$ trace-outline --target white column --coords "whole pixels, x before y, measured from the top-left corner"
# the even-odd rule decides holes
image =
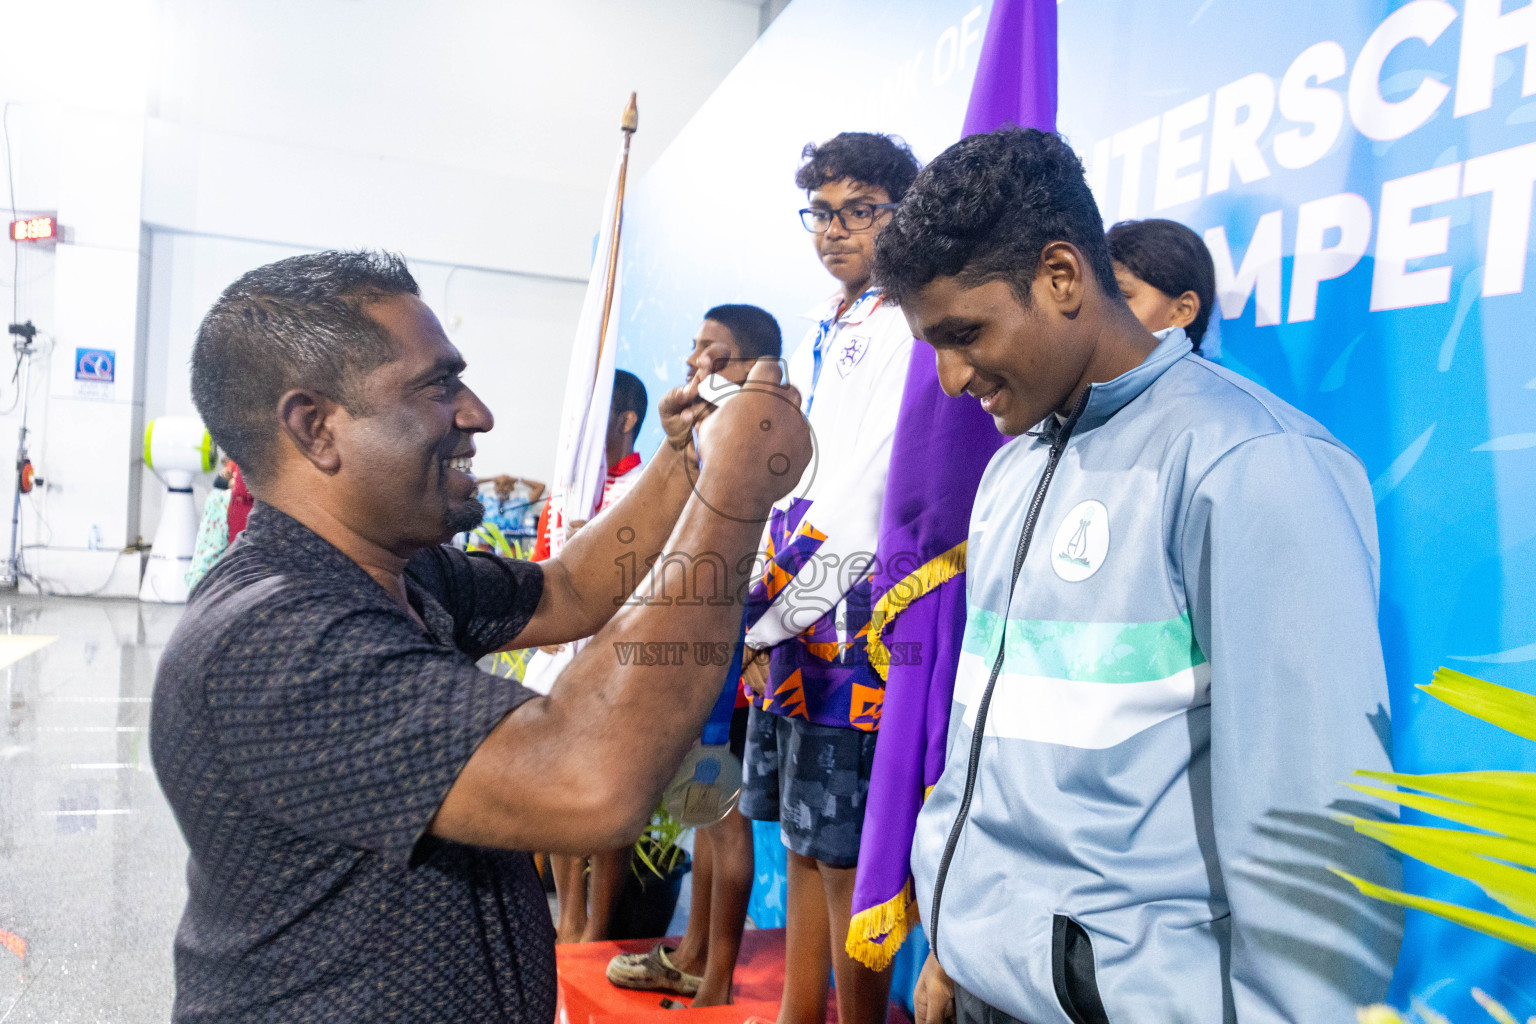
[[[143,404],[143,314],[146,309],[147,261],[140,216],[144,145],[143,114],[73,106],[59,111],[58,218],[66,233],[56,252],[53,301],[56,327],[53,353],[37,370],[48,374],[46,404],[33,419],[33,460],[46,485],[24,501],[23,542],[28,545],[23,566],[43,591],[121,596],[136,595],[141,557],[122,550],[138,538]],[[113,381],[82,381],[76,376],[81,352],[110,353]]]

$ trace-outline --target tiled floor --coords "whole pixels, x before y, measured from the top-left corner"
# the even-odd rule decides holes
[[[182,609],[123,601],[25,597],[0,593],[0,895],[0,967],[0,1024],[133,1024],[168,1021],[172,994],[171,942],[184,898],[185,847],[153,776],[146,740],[155,664]],[[18,636],[58,638],[27,654]]]

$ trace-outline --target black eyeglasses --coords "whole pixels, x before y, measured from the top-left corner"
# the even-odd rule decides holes
[[[800,217],[806,230],[813,233],[824,233],[829,230],[834,216],[849,233],[865,231],[871,228],[879,211],[894,210],[899,204],[892,202],[879,204],[854,203],[839,209],[806,208],[799,211]]]

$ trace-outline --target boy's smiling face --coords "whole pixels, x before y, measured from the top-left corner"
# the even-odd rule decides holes
[[[847,230],[838,217],[833,217],[827,231],[812,236],[817,254],[826,270],[849,291],[861,290],[869,283],[876,237],[892,215],[890,210],[875,211],[873,225],[866,230],[853,232]],[[807,194],[811,209],[848,212],[850,208],[862,206],[873,207],[891,202],[891,197],[884,187],[867,185],[847,178],[825,183]]]
[[[1053,411],[1068,414],[1076,392],[1082,385],[1091,358],[1097,310],[1084,308],[1083,295],[1090,290],[1080,252],[1066,243],[1051,242],[1043,253],[1027,305],[1021,301],[1008,280],[993,280],[973,286],[954,276],[936,278],[902,302],[902,310],[914,335],[934,348],[940,385],[951,398],[967,394],[978,401],[1003,435],[1017,436],[1039,424]]]

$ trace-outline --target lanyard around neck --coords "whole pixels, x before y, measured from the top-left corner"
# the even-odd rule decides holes
[[[849,314],[872,295],[877,296],[869,312],[873,312],[884,298],[878,287],[871,287],[865,291],[852,303],[845,307],[840,305],[830,317],[820,322],[813,350],[813,372],[809,394],[806,399],[805,414],[810,414],[823,366],[825,349],[838,323],[845,315]]]

